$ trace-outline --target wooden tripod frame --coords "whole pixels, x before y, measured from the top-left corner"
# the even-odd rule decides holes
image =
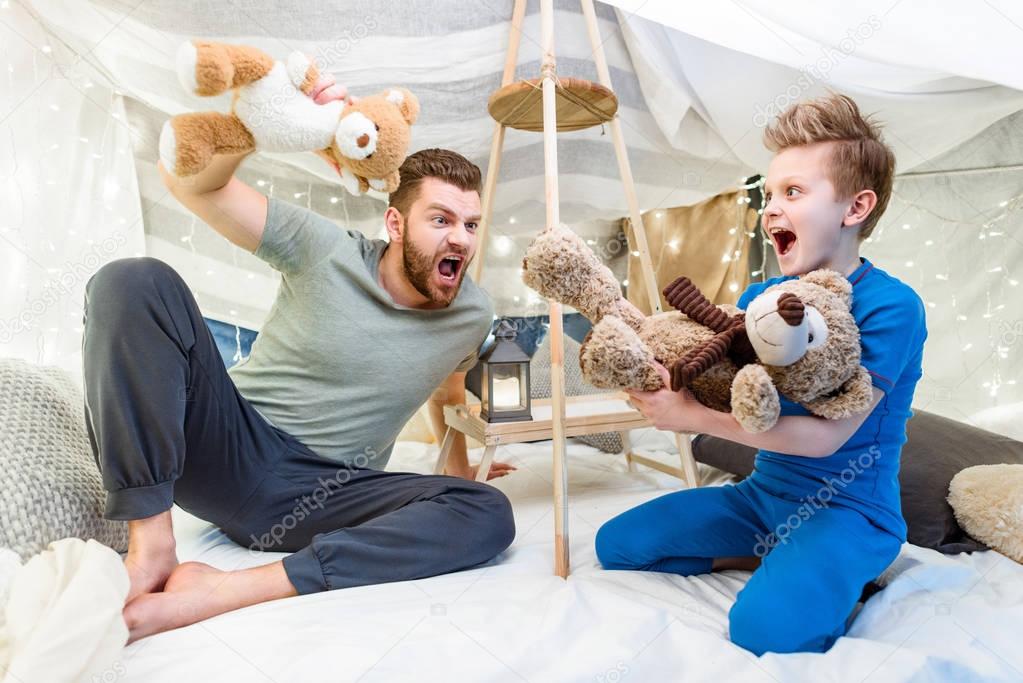
[[[560,89],[564,88],[555,71],[553,0],[540,0],[542,58],[540,85],[542,92],[542,128],[544,143],[545,175],[546,229],[560,224],[558,181],[557,132],[606,122],[610,129],[632,223],[644,281],[653,314],[661,311],[660,298],[620,123],[613,110],[607,118],[583,124],[577,120],[601,114],[591,107],[574,121],[565,121],[566,103]],[[555,573],[564,578],[569,572],[567,513],[567,474],[565,456],[565,399],[562,308],[558,302],[549,301],[551,348],[551,367],[555,540]],[[495,125],[482,200],[482,215],[479,234],[479,249],[474,266],[473,277],[478,284],[482,274],[488,229],[490,225],[506,127],[524,128],[513,121],[498,120]],[[608,69],[592,0],[580,0],[600,85],[572,79],[577,86],[603,90],[614,98]],[[502,87],[495,95],[512,87],[526,6],[526,0],[516,0],[512,16],[510,41],[502,78]],[[689,487],[699,486],[689,435],[676,434],[676,443],[680,452],[684,477]],[[535,82],[531,84],[524,97],[535,97]],[[564,124],[559,128],[558,111]],[[567,102],[567,111],[572,112],[571,102]],[[637,456],[636,460],[650,462]]]

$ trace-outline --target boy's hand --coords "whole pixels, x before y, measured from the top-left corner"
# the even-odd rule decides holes
[[[685,389],[675,392],[670,390],[671,380],[669,371],[662,365],[654,361],[655,368],[662,379],[664,386],[656,391],[626,390],[632,404],[648,419],[652,421],[655,428],[666,431],[681,432],[699,432],[705,422],[707,408],[698,402],[689,390]]]

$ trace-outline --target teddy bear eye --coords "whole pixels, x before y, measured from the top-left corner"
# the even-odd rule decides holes
[[[807,350],[821,347],[826,341],[828,337],[828,331],[826,323],[821,315],[815,307],[807,305],[805,310],[807,321]]]
[[[379,131],[380,129],[379,125],[375,124],[375,127],[376,131]]]

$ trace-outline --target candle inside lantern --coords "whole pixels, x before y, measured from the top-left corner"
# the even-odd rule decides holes
[[[493,400],[492,404],[494,408],[516,408],[520,406],[520,389],[519,378],[515,376],[504,378],[499,378],[495,377],[493,381]]]

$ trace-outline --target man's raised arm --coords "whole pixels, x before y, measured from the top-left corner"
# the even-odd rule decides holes
[[[251,252],[255,252],[261,242],[268,209],[268,199],[261,193],[234,177],[235,171],[248,153],[215,156],[208,167],[193,177],[179,178],[169,173],[160,161],[158,165],[164,184],[178,200],[184,206],[234,244]]]

